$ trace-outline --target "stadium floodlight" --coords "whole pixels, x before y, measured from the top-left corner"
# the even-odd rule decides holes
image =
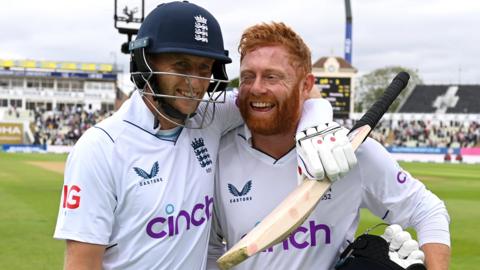
[[[127,5],[117,3],[120,0],[114,0],[114,26],[118,30],[120,34],[126,34],[129,40],[121,45],[121,49],[122,53],[129,54],[128,45],[131,40],[132,40],[132,36],[137,34],[139,28],[144,19],[145,12],[144,7],[144,0],[138,0],[138,5],[134,5],[132,8]],[[132,2],[131,0],[127,2]],[[138,11],[141,10],[141,12]]]
[[[345,59],[348,63],[352,64],[352,16],[350,0],[345,0],[346,16],[346,22],[345,43]]]

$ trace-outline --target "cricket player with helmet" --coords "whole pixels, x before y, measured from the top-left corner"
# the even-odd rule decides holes
[[[185,1],[160,4],[146,17],[139,30],[136,39],[129,44],[131,55],[131,77],[137,89],[115,114],[88,130],[79,140],[68,157],[65,172],[63,189],[54,237],[66,240],[65,269],[204,269],[206,264],[208,240],[213,209],[214,175],[217,154],[221,135],[241,124],[242,120],[235,103],[236,95],[232,93],[226,94],[225,89],[228,80],[224,65],[232,62],[224,48],[220,26],[212,14],[200,6]]]
[[[246,124],[231,131],[223,137],[220,146],[215,181],[214,214],[209,250],[208,269],[217,269],[216,260],[251,230],[283,200],[297,185],[297,178],[321,179],[326,175],[333,183],[309,217],[294,231],[278,244],[238,264],[234,269],[343,269],[415,269],[407,267],[423,267],[423,250],[428,269],[447,269],[450,253],[449,217],[443,202],[420,182],[403,169],[379,143],[369,137],[354,154],[346,135],[348,131],[332,122],[333,111],[328,101],[324,101],[323,105],[313,107],[306,97],[313,86],[310,51],[299,35],[283,23],[266,23],[253,26],[245,30],[240,41],[239,50],[241,57],[240,70],[239,107]],[[365,235],[352,244],[359,221],[360,208],[366,208],[389,224],[398,224],[387,228],[384,238]],[[418,243],[406,236],[404,229],[411,226],[417,231]],[[300,120],[301,110],[315,113],[319,117]],[[317,134],[309,143],[296,144],[294,137],[298,139]]]
[[[115,114],[88,130],[79,140],[67,160],[62,198],[54,238],[67,240],[65,263],[65,269],[200,269],[205,268],[208,239],[213,208],[213,190],[215,161],[221,134],[243,122],[235,104],[235,95],[225,95],[225,89],[228,79],[225,70],[225,64],[232,62],[224,48],[220,25],[210,12],[199,6],[188,2],[171,2],[162,4],[151,11],[142,24],[135,40],[130,43],[131,59],[131,77],[137,89]],[[225,98],[225,103],[218,106]]]

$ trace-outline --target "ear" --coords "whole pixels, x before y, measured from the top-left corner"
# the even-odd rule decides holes
[[[301,91],[301,95],[306,99],[313,97],[318,97],[315,94],[317,93],[312,93],[313,92],[317,92],[316,90],[318,89],[314,88],[315,78],[313,74],[312,73],[308,73],[305,77],[305,78]]]

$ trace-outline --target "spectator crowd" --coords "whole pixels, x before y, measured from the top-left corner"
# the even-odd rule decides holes
[[[79,107],[66,107],[60,111],[46,111],[43,109],[36,109],[34,112],[34,121],[32,129],[34,136],[34,144],[61,145],[74,145],[75,143],[85,131],[89,128],[112,114],[114,112],[104,112],[98,111],[92,112],[88,112]]]
[[[422,120],[385,120],[380,123],[371,135],[371,136],[379,141],[385,146],[425,147],[445,147],[449,148],[468,147],[476,147],[480,146],[480,126],[479,122],[473,121],[466,121]]]
[[[382,120],[370,135],[385,146],[426,147],[446,147],[450,148],[463,147],[480,147],[480,123],[476,121],[469,121],[465,122],[457,121],[435,120]],[[73,108],[65,107],[65,109],[60,111],[47,111],[40,109],[34,111],[34,121],[32,130],[34,131],[34,144],[63,145],[73,145],[87,129],[112,114],[114,112],[104,112],[98,111],[92,112],[88,112],[79,107]],[[352,127],[354,123],[351,119],[338,121],[348,128]]]

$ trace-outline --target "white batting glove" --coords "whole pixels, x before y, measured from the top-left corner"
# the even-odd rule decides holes
[[[398,224],[394,224],[387,227],[383,235],[381,235],[389,244],[389,256],[391,260],[405,269],[411,265],[416,264],[424,264],[424,254],[419,248],[418,242],[412,239],[410,234],[402,229]]]
[[[331,121],[324,124],[315,126],[296,133],[298,169],[299,182],[305,178],[315,180],[320,180],[327,177],[333,182],[344,176],[357,164],[357,160],[353,150],[352,146],[347,137],[348,130],[342,127],[337,123]]]

